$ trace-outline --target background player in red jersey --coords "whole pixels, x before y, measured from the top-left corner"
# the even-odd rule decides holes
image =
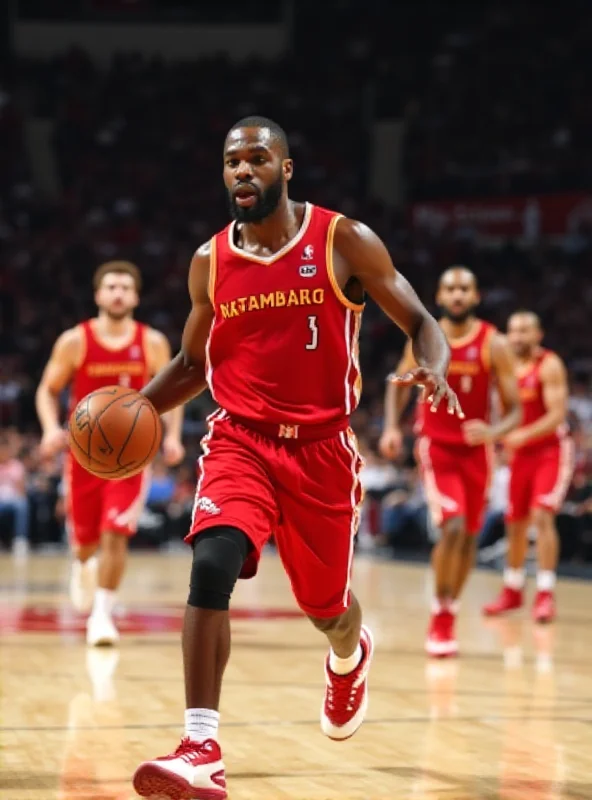
[[[182,352],[144,391],[162,413],[209,387],[220,408],[210,419],[210,431],[203,441],[193,523],[188,539],[193,545],[193,567],[183,635],[186,692],[185,739],[173,755],[141,765],[134,776],[134,788],[142,796],[215,800],[227,797],[223,760],[217,738],[221,682],[230,651],[229,600],[238,578],[254,575],[262,548],[272,532],[299,605],[318,629],[327,635],[331,648],[325,665],[326,693],[320,717],[324,734],[339,740],[352,736],[364,719],[367,703],[367,675],[372,655],[372,636],[362,624],[361,608],[349,588],[360,495],[360,459],[347,421],[361,394],[357,342],[365,290],[411,338],[419,367],[405,380],[424,383],[449,414],[461,413],[455,395],[444,380],[450,353],[441,330],[403,277],[396,272],[382,242],[365,225],[309,204],[290,201],[286,190],[294,169],[283,130],[269,119],[247,117],[230,130],[224,146],[224,179],[234,222],[196,251],[188,283],[193,306],[183,333]]]
[[[64,332],[56,342],[37,391],[36,402],[43,433],[41,444],[41,455],[51,456],[67,446],[67,435],[60,423],[59,394],[71,383],[70,410],[90,392],[107,385],[118,384],[138,389],[170,360],[170,345],[162,333],[134,321],[133,313],[138,304],[142,278],[136,266],[124,261],[113,261],[100,266],[94,277],[95,299],[98,309],[98,316]],[[90,474],[71,457],[67,455],[65,473],[67,522],[74,559],[69,590],[73,604],[79,611],[92,611],[87,624],[87,642],[92,645],[116,643],[119,635],[111,618],[117,591],[124,573],[128,538],[135,533],[146,490],[146,472],[118,481],[105,481]],[[181,442],[182,408],[165,416],[166,435],[163,441],[163,453],[168,465],[182,460],[184,452]],[[100,559],[94,558],[100,545]]]
[[[522,425],[507,436],[503,442],[511,453],[511,471],[507,528],[509,544],[503,589],[496,600],[484,608],[485,615],[497,615],[522,606],[525,577],[524,565],[528,546],[528,530],[530,523],[536,527],[538,564],[537,589],[533,610],[534,620],[549,623],[555,616],[554,590],[559,549],[559,542],[554,518],[562,504],[571,481],[574,464],[574,449],[572,440],[567,434],[568,381],[565,366],[558,355],[541,347],[543,333],[538,316],[532,312],[522,311],[513,314],[508,323],[508,338],[517,358],[517,374],[524,413]]]
[[[425,402],[419,401],[417,427],[418,434],[417,451],[427,499],[433,521],[441,531],[441,539],[433,549],[432,562],[435,579],[435,598],[426,644],[428,654],[441,657],[457,654],[458,648],[455,632],[455,620],[460,594],[473,565],[477,535],[481,529],[490,479],[491,459],[490,446],[520,423],[520,406],[512,356],[508,344],[493,326],[475,317],[475,310],[480,301],[475,274],[463,267],[454,267],[442,274],[436,299],[443,315],[440,323],[452,348],[448,380],[459,396],[466,418],[464,422],[439,410],[433,414]],[[388,384],[385,401],[385,428],[380,444],[383,454],[393,459],[400,452],[402,436],[397,422],[409,401],[410,389],[396,384]],[[495,382],[503,409],[503,416],[495,425],[490,422],[491,393]],[[415,364],[412,351],[407,347],[397,371],[403,374]]]

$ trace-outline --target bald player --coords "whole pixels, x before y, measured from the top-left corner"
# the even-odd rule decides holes
[[[520,424],[521,410],[512,354],[506,341],[493,326],[477,318],[474,313],[480,301],[476,277],[468,268],[452,267],[441,276],[436,300],[442,312],[440,323],[452,350],[448,379],[458,396],[465,416],[464,420],[449,414],[445,408],[430,409],[429,398],[422,397],[418,404],[416,431],[418,435],[417,454],[431,516],[441,535],[431,557],[435,580],[435,595],[426,644],[427,654],[438,657],[455,656],[459,650],[454,628],[460,594],[472,567],[476,546],[476,536],[481,528],[490,480],[492,444],[502,438]],[[400,453],[402,440],[398,421],[410,398],[410,387],[388,382],[385,401],[385,428],[379,445],[385,457],[394,458]],[[494,425],[490,419],[491,396],[494,382],[498,390],[502,408],[501,417]],[[407,346],[396,374],[406,373],[415,366],[411,349]]]
[[[509,547],[503,587],[498,597],[483,609],[491,617],[522,607],[525,578],[524,566],[528,544],[528,529],[531,524],[537,529],[537,591],[533,607],[533,617],[538,622],[550,622],[556,616],[554,593],[559,546],[555,517],[563,502],[573,474],[574,448],[571,438],[567,435],[568,385],[565,365],[558,355],[542,347],[543,330],[538,315],[528,311],[518,311],[511,316],[508,323],[508,339],[516,358],[516,371],[523,410],[523,424],[503,439],[511,457],[511,471],[507,525]]]

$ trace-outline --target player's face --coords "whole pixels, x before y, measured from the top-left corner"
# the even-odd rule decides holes
[[[456,323],[465,322],[474,312],[480,301],[480,297],[475,284],[473,276],[465,270],[451,270],[441,278],[436,300],[444,316]]]
[[[95,294],[95,300],[97,307],[112,319],[119,320],[131,315],[133,311],[138,305],[139,299],[134,280],[132,276],[122,273],[107,273],[103,278],[99,288]]]
[[[269,130],[265,128],[240,128],[230,132],[225,144],[223,177],[227,193],[230,215],[236,220],[242,222],[261,222],[275,211],[286,188],[287,181],[292,177],[292,160],[283,158],[280,148],[273,139]]]
[[[507,335],[508,341],[513,351],[518,358],[528,358],[539,345],[542,337],[542,333],[535,319],[526,314],[515,314],[509,319],[508,324]]]

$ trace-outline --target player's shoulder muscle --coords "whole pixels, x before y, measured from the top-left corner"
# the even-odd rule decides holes
[[[192,259],[190,267],[188,280],[189,292],[191,299],[194,304],[205,304],[212,301],[215,282],[216,272],[216,257],[214,240],[211,239],[199,246]]]
[[[51,361],[55,362],[62,366],[69,366],[75,368],[82,359],[84,347],[84,333],[80,324],[63,332],[57,339],[54,345],[51,356]]]

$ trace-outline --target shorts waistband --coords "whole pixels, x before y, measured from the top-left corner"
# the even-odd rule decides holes
[[[349,419],[345,418],[332,423],[320,425],[312,425],[289,423],[268,423],[244,418],[233,415],[229,415],[230,420],[246,428],[272,439],[279,439],[309,441],[320,440],[331,438],[348,429],[349,425]]]

